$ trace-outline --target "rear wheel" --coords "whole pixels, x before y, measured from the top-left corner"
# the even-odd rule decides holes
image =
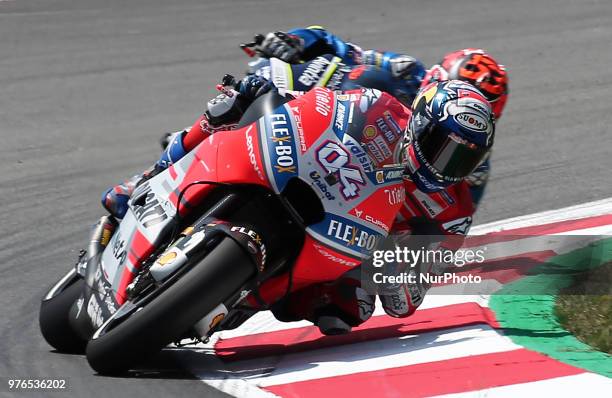
[[[70,311],[74,303],[79,299],[85,285],[85,281],[81,278],[75,276],[76,280],[52,297],[41,302],[39,317],[39,324],[41,332],[46,341],[59,352],[72,353],[76,353],[80,354],[84,353],[87,342],[78,335],[71,326],[69,321]]]
[[[117,374],[128,370],[133,366],[159,351],[168,344],[177,340],[198,321],[245,284],[255,273],[253,262],[240,246],[230,238],[225,238],[202,260],[172,285],[152,300],[141,307],[135,301],[135,307],[127,318],[113,322],[113,318],[101,326],[87,346],[86,353],[90,366],[100,374]],[[124,307],[132,304],[128,302]]]

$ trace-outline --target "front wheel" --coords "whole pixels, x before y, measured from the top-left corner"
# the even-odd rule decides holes
[[[39,318],[39,324],[42,335],[47,342],[59,352],[80,354],[84,353],[87,342],[76,333],[69,322],[70,311],[73,305],[80,297],[85,285],[85,280],[73,274],[74,280],[68,285],[62,287],[50,297],[46,297],[41,303]],[[62,281],[55,285],[61,285]]]
[[[117,374],[128,370],[134,365],[154,354],[170,343],[177,340],[191,327],[218,305],[243,286],[256,272],[252,261],[242,248],[230,238],[225,238],[202,260],[171,286],[149,302],[131,312],[130,316],[117,324],[111,321],[105,322],[88,343],[86,351],[87,359],[91,367],[100,374]],[[135,304],[137,308],[139,303],[127,302],[124,306]]]

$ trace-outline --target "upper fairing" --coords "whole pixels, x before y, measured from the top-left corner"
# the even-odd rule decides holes
[[[273,190],[280,194],[292,178],[299,178],[309,184],[321,199],[325,213],[324,220],[307,228],[307,233],[320,242],[337,250],[358,258],[367,257],[381,238],[387,235],[396,213],[404,197],[402,182],[402,166],[390,161],[383,167],[378,167],[356,130],[360,133],[368,124],[363,124],[363,120],[357,121],[358,115],[367,114],[369,109],[382,95],[374,90],[356,90],[351,93],[340,93],[321,88],[316,88],[305,95],[278,108],[258,121],[263,167]],[[361,127],[354,128],[359,122]]]

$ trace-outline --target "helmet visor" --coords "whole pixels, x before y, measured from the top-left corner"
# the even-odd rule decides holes
[[[416,141],[416,149],[428,163],[435,173],[445,180],[458,181],[467,176],[481,163],[488,151],[487,148],[480,147],[472,143],[467,142],[457,135],[443,130],[438,124],[432,128],[423,132]]]

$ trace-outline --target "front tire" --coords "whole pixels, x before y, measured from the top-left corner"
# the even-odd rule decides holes
[[[80,276],[76,281],[68,286],[58,294],[49,299],[41,301],[39,317],[39,324],[42,335],[47,342],[59,352],[67,353],[82,354],[84,353],[87,342],[76,333],[69,322],[70,311],[74,303],[78,300],[82,293],[86,282]]]
[[[230,238],[224,238],[203,260],[157,297],[131,315],[126,320],[109,330],[98,331],[88,343],[86,351],[87,359],[91,367],[100,374],[117,374],[127,371],[134,365],[154,354],[170,343],[180,338],[186,331],[218,305],[243,286],[255,273],[253,262],[240,246]]]

